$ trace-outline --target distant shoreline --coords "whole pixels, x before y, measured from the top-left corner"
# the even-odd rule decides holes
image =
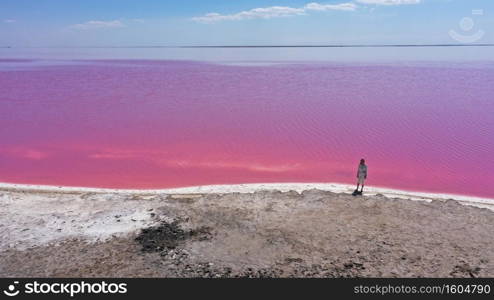
[[[463,44],[339,44],[327,45],[323,44],[305,45],[178,45],[174,46],[170,45],[160,45],[152,46],[146,45],[124,46],[82,46],[76,47],[64,46],[66,47],[58,46],[36,46],[32,47],[14,46],[0,46],[0,48],[57,48],[61,49],[82,48],[155,48],[368,48],[383,47],[387,48],[400,47],[494,47],[493,43],[471,44],[465,43]]]

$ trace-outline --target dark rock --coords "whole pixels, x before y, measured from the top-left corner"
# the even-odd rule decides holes
[[[140,234],[135,238],[142,246],[142,252],[159,252],[163,253],[176,248],[187,240],[191,239],[202,240],[208,240],[211,236],[209,227],[203,227],[196,229],[186,231],[181,228],[178,221],[175,221],[171,223],[163,222],[158,226],[142,229]]]

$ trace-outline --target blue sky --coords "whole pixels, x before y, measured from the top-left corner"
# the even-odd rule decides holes
[[[0,0],[0,46],[121,46],[230,45],[315,44],[452,43],[458,42],[450,34],[453,29],[456,38],[473,37],[476,43],[494,43],[494,1],[490,0],[355,0],[327,1],[271,0],[267,1],[227,0],[138,1],[132,0]]]

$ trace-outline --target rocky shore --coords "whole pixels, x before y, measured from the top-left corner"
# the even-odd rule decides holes
[[[116,193],[73,191],[28,191],[3,189],[0,193],[0,276],[9,277],[269,277],[494,277],[494,212],[488,209],[464,205],[454,200],[413,201],[376,195],[356,197],[347,194],[313,189],[301,192],[261,191],[250,193],[201,194],[157,193]]]

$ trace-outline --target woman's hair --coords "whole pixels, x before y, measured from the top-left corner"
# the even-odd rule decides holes
[[[365,163],[365,159],[361,159],[360,162],[361,164]]]

